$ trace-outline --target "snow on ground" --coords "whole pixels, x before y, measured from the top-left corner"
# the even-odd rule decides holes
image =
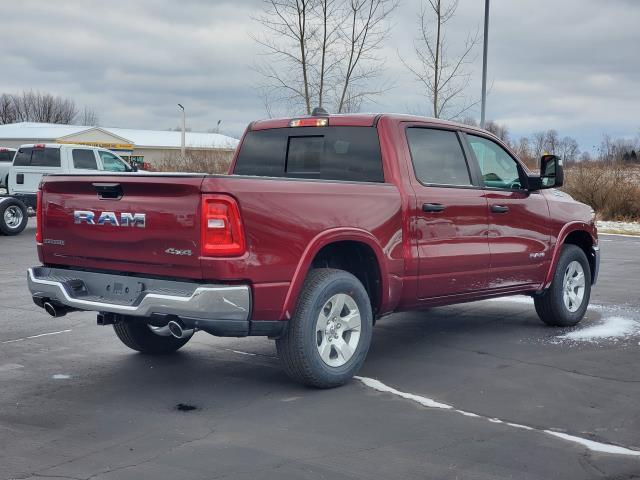
[[[556,337],[557,339],[587,342],[597,342],[601,340],[615,340],[625,339],[640,334],[640,322],[627,317],[617,316],[605,317],[597,324],[577,329]]]
[[[556,429],[544,429],[537,427],[512,422],[498,418],[490,417],[484,415],[457,409],[450,405],[439,402],[433,399],[412,393],[400,391],[376,379],[365,377],[355,376],[354,378],[362,382],[365,386],[382,393],[391,394],[416,403],[424,407],[444,410],[469,417],[474,417],[480,420],[484,420],[496,424],[501,424],[510,427],[550,435],[571,442],[578,444],[592,451],[621,455],[640,457],[640,451],[612,444],[603,443],[580,437],[557,431]]]
[[[615,233],[633,235],[640,235],[640,222],[631,222],[609,221],[598,221],[597,225],[599,232],[604,233]]]

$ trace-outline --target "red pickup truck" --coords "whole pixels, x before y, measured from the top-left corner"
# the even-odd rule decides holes
[[[563,184],[562,160],[551,155],[541,158],[541,175],[533,175],[500,140],[483,130],[455,123],[403,115],[317,115],[311,117],[257,121],[247,128],[230,169],[231,175],[177,174],[132,174],[51,175],[42,180],[37,211],[37,248],[41,265],[28,270],[28,281],[35,303],[56,317],[74,310],[97,311],[99,325],[112,325],[123,344],[144,353],[159,354],[177,351],[199,330],[219,336],[263,335],[274,339],[285,370],[295,380],[318,387],[333,387],[350,379],[365,361],[375,320],[390,313],[516,294],[532,295],[541,321],[554,326],[572,326],[583,318],[598,273],[599,249],[593,210],[554,188]]]

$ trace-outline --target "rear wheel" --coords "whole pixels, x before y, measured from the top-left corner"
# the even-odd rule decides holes
[[[346,382],[360,369],[367,355],[372,335],[372,314],[370,300],[364,287],[356,277],[346,271],[331,269],[317,269],[310,272],[299,298],[296,310],[287,330],[283,336],[276,340],[277,351],[286,372],[291,378],[303,384],[320,388],[328,388],[338,386]]]
[[[535,308],[541,320],[548,325],[564,327],[573,326],[580,322],[585,314],[590,300],[591,282],[591,273],[588,260],[582,249],[577,246],[569,244],[563,247],[551,285],[543,294],[534,298]]]
[[[10,199],[0,203],[0,232],[6,235],[16,235],[22,232],[25,228],[28,222],[27,207],[21,202],[14,199]]]
[[[176,351],[186,344],[191,338],[191,335],[185,338],[176,338],[170,334],[168,327],[153,327],[143,322],[126,320],[115,323],[113,327],[117,336],[127,347],[145,354],[168,354]]]

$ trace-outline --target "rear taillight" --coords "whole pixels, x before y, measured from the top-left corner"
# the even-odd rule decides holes
[[[243,228],[238,205],[233,198],[223,195],[203,195],[202,200],[201,248],[203,256],[235,256],[242,255],[245,251],[245,242]]]
[[[43,221],[42,212],[43,208],[42,201],[42,191],[40,188],[37,192],[36,205],[36,243],[42,243],[42,219]]]

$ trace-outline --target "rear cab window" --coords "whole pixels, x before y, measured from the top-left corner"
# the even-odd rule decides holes
[[[361,182],[384,182],[384,178],[380,146],[376,127],[336,126],[302,127],[248,131],[241,145],[233,174],[240,175],[296,178]]]
[[[31,167],[42,167],[53,168],[61,166],[60,155],[60,148],[55,148],[25,147],[18,150],[13,164],[14,166]]]

